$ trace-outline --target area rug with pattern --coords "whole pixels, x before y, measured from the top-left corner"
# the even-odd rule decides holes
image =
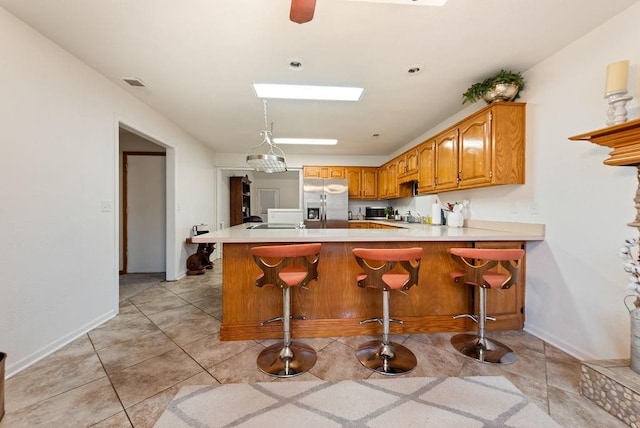
[[[477,376],[440,378],[414,377],[332,382],[318,381],[279,381],[250,384],[232,384],[182,387],[155,425],[156,428],[197,427],[323,427],[457,427],[560,427],[549,416],[503,376]]]

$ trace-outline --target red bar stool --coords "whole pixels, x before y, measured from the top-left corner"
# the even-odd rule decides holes
[[[261,322],[263,326],[269,323],[282,320],[284,337],[283,343],[277,343],[268,347],[261,352],[257,359],[257,364],[260,370],[269,375],[277,377],[291,377],[304,373],[313,367],[317,359],[316,351],[308,345],[302,343],[292,342],[290,330],[290,288],[296,286],[307,288],[308,283],[318,278],[317,268],[321,243],[308,244],[281,245],[253,247],[251,251],[255,261],[262,271],[256,278],[256,286],[261,287],[266,285],[280,287],[283,295],[283,316]]]
[[[467,334],[460,334],[451,338],[451,342],[455,349],[467,356],[484,363],[503,364],[510,364],[516,361],[516,355],[509,347],[502,343],[486,337],[485,332],[486,319],[495,321],[496,318],[486,315],[486,294],[488,289],[507,289],[517,283],[521,261],[525,253],[523,249],[490,249],[468,248],[450,248],[449,251],[453,258],[463,267],[465,271],[453,271],[450,276],[457,282],[477,286],[479,290],[478,315],[464,314],[453,316],[454,319],[466,317],[471,319],[479,325],[477,335]],[[501,265],[507,272],[491,270]]]
[[[412,351],[400,344],[389,341],[390,321],[402,324],[402,320],[390,318],[389,313],[389,296],[391,290],[406,291],[413,285],[417,285],[420,262],[423,252],[423,248],[388,249],[376,249],[354,248],[352,251],[358,263],[364,271],[356,276],[358,287],[371,287],[381,289],[383,298],[383,318],[373,318],[360,321],[360,325],[370,322],[379,322],[383,327],[383,333],[382,340],[375,340],[364,343],[356,350],[356,355],[361,364],[369,369],[385,375],[400,375],[409,372],[415,368],[417,360]]]

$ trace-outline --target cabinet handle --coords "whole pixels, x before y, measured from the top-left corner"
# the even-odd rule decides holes
[[[461,176],[462,172],[463,171],[458,171],[457,180],[458,185],[462,180]]]

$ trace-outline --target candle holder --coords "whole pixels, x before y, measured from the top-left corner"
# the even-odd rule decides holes
[[[632,99],[633,97],[629,95],[626,90],[606,94],[605,97],[608,100],[609,106],[607,113],[607,118],[606,125],[609,126],[616,125],[627,121],[627,114],[626,103]]]

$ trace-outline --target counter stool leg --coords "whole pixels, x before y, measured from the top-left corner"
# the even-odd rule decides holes
[[[283,331],[284,335],[282,343],[277,343],[266,348],[260,353],[257,359],[257,364],[260,370],[266,374],[277,377],[292,377],[304,373],[313,367],[317,360],[317,355],[314,349],[307,345],[302,343],[292,342],[290,328],[290,288],[286,286],[283,290]]]
[[[479,313],[477,317],[470,316],[475,322],[477,319],[478,327],[478,331],[477,335],[467,334],[460,334],[452,337],[451,342],[455,349],[465,355],[483,363],[504,364],[511,364],[516,361],[516,354],[506,345],[493,339],[487,338],[485,333],[486,321],[488,319],[496,320],[486,315],[486,288],[480,286],[479,291]]]
[[[402,323],[402,320],[391,320],[389,314],[389,291],[383,291],[383,316],[382,320],[383,330],[382,340],[375,340],[364,343],[356,350],[356,356],[362,365],[369,369],[385,375],[401,375],[409,372],[413,370],[417,364],[417,359],[414,353],[407,348],[400,344],[390,341],[390,321]],[[365,319],[362,323],[372,321]]]

